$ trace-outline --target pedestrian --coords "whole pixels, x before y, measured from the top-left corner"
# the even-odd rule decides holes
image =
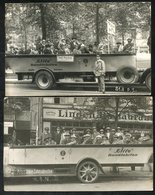
[[[104,82],[105,76],[105,62],[102,60],[101,59],[99,55],[97,55],[97,59],[95,63],[94,73],[98,81],[98,88],[99,92],[105,93],[105,80]]]
[[[147,44],[149,48],[149,53],[151,53],[151,33],[149,37],[148,36]]]

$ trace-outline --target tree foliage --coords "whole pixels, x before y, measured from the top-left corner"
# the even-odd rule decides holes
[[[139,97],[134,98],[132,97],[119,97],[107,98],[103,98],[93,97],[92,102],[94,102],[93,104],[89,104],[86,98],[83,104],[83,106],[78,108],[80,114],[78,117],[80,120],[87,117],[89,118],[90,115],[93,115],[93,113],[98,113],[96,116],[95,114],[94,123],[101,128],[104,126],[108,125],[110,121],[110,119],[113,119],[114,121],[114,126],[116,127],[118,126],[119,118],[120,117],[122,113],[129,113],[127,114],[133,113],[137,113],[140,115],[144,116],[146,112],[146,110],[150,107],[150,103],[148,99],[149,98]],[[140,113],[140,110],[143,110],[143,112],[141,111]]]
[[[53,41],[63,36],[71,38],[74,34],[79,38],[83,37],[90,42],[106,40],[107,30],[106,23],[107,19],[111,21],[116,24],[117,36],[120,37],[120,36],[124,37],[126,32],[128,33],[129,28],[136,28],[140,29],[145,32],[147,32],[150,30],[151,12],[151,2],[95,2],[97,3],[89,2],[57,2],[53,3],[10,3],[6,4],[6,41],[10,41],[12,36],[19,36],[22,44],[24,40],[24,46],[27,47],[27,45],[33,41],[31,35],[36,40],[39,35],[44,39],[50,39]]]

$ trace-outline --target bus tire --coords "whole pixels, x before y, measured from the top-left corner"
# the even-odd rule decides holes
[[[54,81],[53,76],[50,74],[51,73],[45,70],[41,70],[43,71],[38,71],[40,72],[36,73],[35,80],[35,84],[36,84],[38,88],[46,90],[52,88],[53,84],[54,86]]]
[[[132,83],[136,83],[137,82],[139,78],[139,74],[135,67],[124,66],[124,67],[119,68],[116,75],[117,77],[118,82],[127,84],[130,83],[128,84]]]
[[[77,176],[80,181],[80,182],[85,183],[91,183],[95,182],[98,178],[99,174],[99,169],[98,165],[94,162],[90,160],[85,160],[87,161],[82,161],[77,168]]]
[[[145,83],[148,89],[151,90],[151,72],[149,72],[146,77],[145,79]]]

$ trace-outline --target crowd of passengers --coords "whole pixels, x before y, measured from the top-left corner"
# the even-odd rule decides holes
[[[29,48],[25,50],[24,48],[19,48],[16,46],[12,46],[14,45],[9,46],[9,51],[6,52],[6,54],[14,55],[27,54],[35,55],[40,54],[74,54],[96,54],[96,53],[100,54],[104,54],[108,53],[108,46],[101,43],[97,44],[97,42],[95,42],[92,44],[88,44],[85,39],[79,40],[75,37],[71,37],[73,38],[71,40],[67,39],[62,39],[59,41],[55,43],[54,43],[48,39],[49,40],[41,40],[37,41],[34,45],[30,46]],[[129,38],[127,39],[127,43],[124,47],[121,42],[122,41],[117,41],[115,47],[111,53],[133,53],[134,45],[131,38]]]
[[[100,129],[98,132],[95,126],[91,129],[87,129],[84,134],[85,135],[80,135],[74,127],[72,130],[66,130],[63,126],[62,128],[58,127],[55,132],[52,136],[51,134],[48,127],[46,127],[43,133],[39,139],[38,140],[38,145],[57,145],[55,144],[64,145],[93,145],[91,144],[98,145],[118,144],[152,144],[153,142],[152,136],[148,133],[142,133],[138,135],[132,134],[129,131],[125,130],[124,131],[119,127],[116,128],[118,129],[112,129],[109,127],[104,128],[106,129]]]

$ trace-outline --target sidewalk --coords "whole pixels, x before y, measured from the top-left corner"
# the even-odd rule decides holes
[[[133,171],[132,172],[131,167],[121,167],[117,168],[117,172],[113,172],[113,171],[112,167],[103,167],[103,169],[105,173],[106,174],[102,176],[108,176],[119,177],[123,176],[124,177],[143,177],[141,178],[146,177],[153,177],[153,163],[149,163],[151,164],[145,164],[144,167],[135,167],[135,171]]]
[[[6,73],[5,76],[5,83],[8,84],[20,84],[18,83],[24,84],[25,82],[25,84],[33,82],[32,81],[32,79],[24,78],[24,80],[18,80],[17,75],[12,73]]]

